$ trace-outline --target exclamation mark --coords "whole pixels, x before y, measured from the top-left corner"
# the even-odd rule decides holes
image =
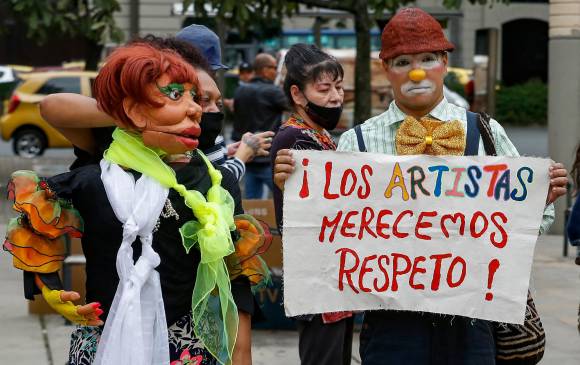
[[[492,260],[491,260],[488,266],[488,278],[487,287],[490,291],[491,290],[493,279],[496,272],[500,265],[499,260],[495,259],[494,259]],[[485,296],[485,301],[489,301],[493,300],[493,293],[489,292],[487,292]]]
[[[303,173],[303,178],[302,185],[300,190],[299,195],[301,198],[305,198],[309,196],[308,178],[307,175],[306,167],[308,166],[309,160],[305,157],[302,161],[302,165],[305,167]]]

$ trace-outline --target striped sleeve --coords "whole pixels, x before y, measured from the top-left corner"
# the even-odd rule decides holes
[[[205,150],[204,152],[208,159],[213,163],[217,165],[222,165],[225,163],[226,159],[224,152],[226,148],[222,146],[223,142],[223,138],[222,136],[221,143],[219,143],[220,137],[219,135],[216,140],[216,144],[213,146]]]
[[[235,156],[234,158],[228,159],[224,162],[223,166],[233,173],[238,182],[241,180],[245,173],[246,167],[245,168],[245,163]]]

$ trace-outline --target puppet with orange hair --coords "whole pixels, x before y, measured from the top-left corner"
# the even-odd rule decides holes
[[[267,246],[266,233],[252,217],[243,215],[237,181],[228,170],[213,166],[197,148],[201,108],[198,103],[201,92],[194,69],[173,52],[154,48],[143,43],[119,48],[112,53],[95,81],[94,94],[100,108],[118,121],[112,142],[99,165],[90,165],[47,179],[40,178],[30,171],[15,171],[9,185],[9,196],[20,216],[9,224],[4,249],[12,254],[15,267],[24,271],[26,298],[31,299],[40,292],[55,310],[78,325],[72,334],[69,361],[70,365],[85,364],[198,364],[231,363],[238,329],[238,310],[251,313],[253,304],[250,286],[263,284],[268,278],[267,268],[258,256]],[[58,272],[64,254],[64,243],[66,236],[80,237],[86,259],[86,305],[74,305],[71,301],[79,299],[78,293],[63,291]]]

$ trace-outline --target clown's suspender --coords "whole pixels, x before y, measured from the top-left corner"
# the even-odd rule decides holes
[[[359,124],[354,127],[354,128],[357,139],[357,141],[360,153],[361,152],[367,152],[363,137],[361,128],[360,124]]]
[[[466,146],[464,156],[474,156],[478,155],[479,143],[479,137],[482,139],[486,155],[491,156],[495,156],[497,155],[489,121],[490,121],[490,117],[485,113],[476,113],[467,111],[467,127]]]

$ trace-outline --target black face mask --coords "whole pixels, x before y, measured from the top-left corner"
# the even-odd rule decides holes
[[[203,151],[215,145],[215,140],[222,130],[223,124],[224,114],[220,112],[203,112],[200,123],[201,133],[198,139],[199,143],[198,148]]]
[[[314,122],[325,129],[329,131],[335,129],[340,119],[343,108],[342,105],[338,107],[327,107],[319,106],[309,101],[305,109],[306,113],[311,119]]]

